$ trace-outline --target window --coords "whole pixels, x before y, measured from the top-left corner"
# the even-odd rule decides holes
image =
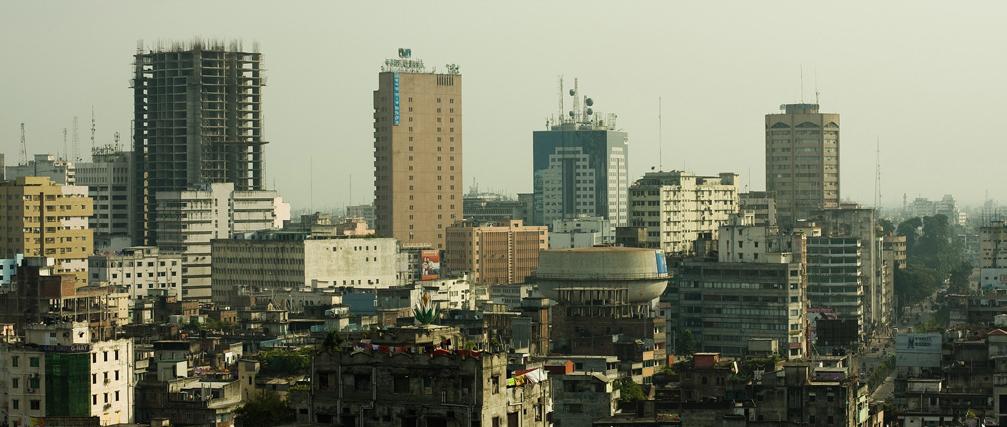
[[[493,394],[497,394],[499,393],[500,383],[500,379],[499,375],[493,375],[490,380],[491,392]]]
[[[39,410],[40,408],[40,401],[38,400],[30,400],[30,409],[33,410]]]
[[[97,384],[97,377],[96,373],[92,373],[91,375],[92,379],[92,384]]]
[[[12,356],[11,360],[12,364],[11,366],[16,368],[17,367],[19,366],[19,356]]]
[[[19,400],[17,399],[12,399],[11,401],[12,409],[16,409],[15,410],[19,409]]]
[[[13,378],[12,379],[12,388],[16,389],[19,388],[19,378],[15,378],[17,377]]]
[[[395,375],[393,378],[393,389],[394,393],[407,394],[410,392],[410,378],[406,375]]]
[[[29,361],[30,365],[30,367],[32,367],[36,368],[40,366],[40,361],[39,357],[30,357]]]

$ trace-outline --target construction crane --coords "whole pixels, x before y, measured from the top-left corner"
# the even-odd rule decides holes
[[[26,143],[25,129],[25,125],[22,121],[20,124],[20,134],[21,156],[21,162],[20,164],[24,165],[28,165],[28,159]]]

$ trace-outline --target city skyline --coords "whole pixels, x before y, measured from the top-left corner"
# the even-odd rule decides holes
[[[987,55],[987,49],[1005,36],[994,31],[994,15],[940,5],[909,9],[887,4],[865,11],[855,7],[824,6],[770,13],[744,3],[716,12],[687,5],[633,5],[604,13],[599,8],[538,5],[534,14],[521,7],[484,14],[477,8],[457,7],[458,28],[442,27],[431,9],[403,4],[375,36],[359,42],[371,21],[347,19],[328,26],[328,18],[378,13],[374,6],[322,9],[309,16],[292,10],[279,13],[281,25],[251,29],[234,19],[210,25],[209,19],[228,5],[205,5],[208,13],[192,15],[171,6],[152,5],[165,18],[154,22],[135,19],[142,9],[113,4],[98,7],[66,3],[58,14],[34,5],[7,6],[13,24],[3,28],[4,40],[23,40],[31,33],[33,43],[10,43],[4,47],[22,62],[1,72],[0,91],[19,101],[0,106],[0,148],[10,165],[19,160],[19,122],[26,124],[29,154],[62,151],[62,132],[79,116],[80,152],[89,151],[90,107],[94,105],[98,145],[109,142],[117,130],[127,145],[133,104],[128,82],[137,41],[192,41],[193,35],[260,46],[268,80],[264,93],[266,181],[300,209],[319,209],[371,202],[373,167],[356,159],[371,157],[373,148],[371,92],[377,88],[376,71],[400,47],[409,48],[430,67],[456,62],[468,82],[463,186],[474,182],[512,194],[531,191],[532,131],[545,129],[545,119],[557,113],[557,77],[580,78],[582,93],[596,100],[600,110],[619,114],[620,129],[629,133],[631,182],[658,165],[658,97],[663,98],[663,170],[684,169],[701,175],[729,170],[741,175],[742,189],[764,190],[763,117],[784,103],[821,101],[822,111],[844,115],[842,197],[873,205],[876,142],[880,139],[883,206],[901,206],[902,194],[935,198],[951,193],[964,204],[981,204],[988,190],[990,199],[1007,199],[1002,189],[979,185],[1007,148],[990,142],[1004,82],[994,77],[1005,66]],[[44,21],[64,31],[34,35],[23,25]],[[272,16],[268,7],[240,12],[247,19]],[[959,35],[952,41],[941,39],[938,23]],[[512,34],[500,33],[509,19],[520,24]],[[72,78],[60,78],[67,64],[78,64]],[[408,30],[415,22],[431,27],[418,35]],[[326,51],[321,55],[303,55],[303,49]],[[630,28],[622,25],[630,19],[641,20]],[[451,34],[464,29],[466,41]],[[68,43],[62,33],[79,35]],[[826,13],[836,19],[813,19]]]

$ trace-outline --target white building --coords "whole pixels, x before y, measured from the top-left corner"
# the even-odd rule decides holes
[[[128,339],[106,340],[93,340],[87,324],[79,323],[37,324],[27,326],[25,343],[7,344],[0,354],[4,369],[0,371],[0,388],[2,392],[5,417],[12,426],[35,426],[40,418],[60,416],[98,417],[101,425],[133,423],[133,342]]]
[[[12,258],[8,258],[0,259],[0,286],[6,286],[11,284],[17,271],[18,266],[20,266],[23,259],[23,254],[16,254],[16,256]]]
[[[214,240],[212,244],[213,259],[212,272],[214,302],[225,305],[236,305],[236,299],[241,292],[253,292],[274,289],[300,289],[309,284],[316,288],[328,288],[348,286],[372,288],[385,288],[398,285],[400,262],[398,254],[398,242],[391,238],[306,238],[304,234],[273,233],[255,233],[245,238]]]
[[[562,219],[554,221],[549,236],[549,249],[563,249],[615,244],[615,231],[610,221],[601,217],[582,217],[571,219]]]
[[[134,184],[134,175],[133,156],[131,151],[121,151],[112,146],[105,146],[93,150],[92,161],[78,164],[76,170],[76,180],[78,185],[87,186],[89,195],[94,203],[94,215],[89,218],[89,228],[94,230],[95,250],[118,250],[128,246],[136,232],[134,228],[137,223],[133,210]]]
[[[289,205],[283,202],[275,191],[234,191],[232,183],[214,183],[192,190],[159,192],[157,197],[155,241],[162,250],[183,253],[182,298],[209,301],[211,294],[211,241],[215,239],[226,239],[239,234],[275,228],[285,220],[289,220]]]
[[[668,253],[689,253],[700,234],[709,233],[712,239],[716,239],[719,226],[727,222],[729,216],[739,211],[738,175],[733,173],[721,173],[718,177],[697,176],[683,171],[649,172],[630,187],[629,196],[630,226],[645,227],[647,234],[646,247],[661,249]]]
[[[471,285],[467,276],[433,280],[420,282],[419,284],[426,293],[430,295],[430,299],[431,303],[436,305],[441,311],[457,309],[464,309],[469,310],[475,308],[475,300]]]
[[[5,167],[5,180],[13,180],[20,177],[35,176],[48,177],[58,185],[76,185],[76,169],[74,163],[68,160],[60,159],[53,155],[49,154],[35,154],[33,160],[29,160],[27,164]]]
[[[125,289],[131,300],[152,295],[166,295],[181,298],[182,286],[182,254],[161,253],[157,247],[140,246],[127,248],[117,253],[96,255],[89,257],[90,284],[104,283]]]

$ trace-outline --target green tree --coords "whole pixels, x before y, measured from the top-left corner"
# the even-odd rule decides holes
[[[691,331],[687,329],[677,328],[674,335],[674,347],[675,354],[682,356],[692,355],[695,352],[698,345]]]
[[[640,385],[636,383],[630,378],[626,377],[618,379],[616,385],[620,391],[620,402],[625,404],[635,402],[646,398]]]
[[[271,349],[260,352],[257,356],[261,367],[260,372],[264,375],[286,375],[307,374],[310,367],[312,349],[289,350],[285,349]]]
[[[266,427],[278,425],[290,422],[295,416],[294,410],[288,406],[286,402],[279,397],[276,393],[270,392],[263,392],[250,399],[240,408],[236,412],[235,422],[238,427]]]

